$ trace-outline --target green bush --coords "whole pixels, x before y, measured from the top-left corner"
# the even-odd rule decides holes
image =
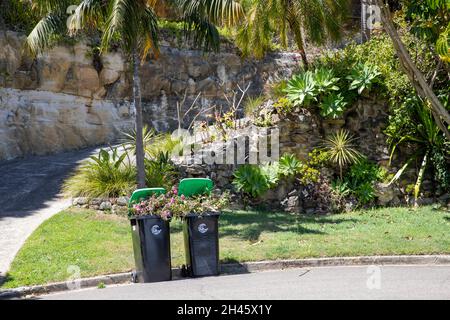
[[[100,197],[115,197],[132,194],[136,186],[136,171],[134,166],[130,162],[126,151],[120,154],[118,148],[111,148],[110,153],[106,150],[102,149],[97,156],[92,156],[77,169],[74,175],[65,181],[63,187],[64,194],[74,197],[87,197],[91,198]]]
[[[293,109],[294,107],[290,100],[288,98],[284,97],[280,98],[273,104],[273,105],[278,114],[282,114],[286,115],[290,113]]]
[[[371,162],[365,158],[362,158],[351,166],[342,180],[338,180],[333,183],[333,190],[341,197],[345,197],[352,195],[358,200],[359,205],[366,205],[371,203],[375,198],[375,192],[374,183],[377,181],[383,181],[387,175],[387,171],[383,168],[374,163]]]
[[[39,15],[37,10],[33,10],[31,1],[15,0],[4,0],[0,4],[0,22],[2,17],[7,28],[14,31],[23,32],[27,34],[31,32],[40,19]]]
[[[239,167],[234,173],[234,177],[233,184],[238,192],[242,192],[244,196],[252,198],[257,198],[264,194],[271,186],[271,181],[269,181],[267,174],[258,165],[252,165],[246,164]]]
[[[153,159],[144,159],[145,164],[146,182],[147,187],[163,187],[168,190],[175,185],[178,174],[177,170],[175,166],[171,160],[168,152],[160,152],[157,158]]]

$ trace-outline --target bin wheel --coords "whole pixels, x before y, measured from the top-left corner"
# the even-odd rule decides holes
[[[132,283],[136,283],[138,282],[137,279],[138,281],[137,276],[137,274],[134,270],[131,274],[131,281]]]
[[[186,266],[184,265],[182,265],[181,270],[181,277],[186,278],[188,276],[188,272]]]

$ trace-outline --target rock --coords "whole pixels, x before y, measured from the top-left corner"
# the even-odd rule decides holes
[[[382,206],[386,206],[387,205],[392,201],[393,201],[396,195],[395,190],[394,192],[394,187],[384,183],[377,183],[375,187],[375,194],[378,200],[378,204]]]
[[[198,91],[203,93],[206,96],[213,96],[217,94],[217,89],[216,82],[210,77],[207,78],[202,80],[197,83],[197,89]]]
[[[86,205],[89,203],[89,199],[86,197],[76,197],[78,198],[74,198],[73,203],[73,205],[77,205],[81,206]]]
[[[110,210],[112,209],[112,205],[111,202],[107,201],[103,202],[100,205],[99,209],[103,211]]]
[[[99,198],[94,198],[90,200],[89,203],[91,205],[100,205],[103,201],[103,199]]]
[[[298,195],[294,195],[286,198],[281,202],[281,204],[286,212],[296,213],[299,212],[299,204],[300,204]]]
[[[120,77],[120,73],[115,70],[104,68],[100,73],[100,80],[102,85],[108,85],[113,83],[117,81]]]
[[[129,198],[127,197],[120,197],[118,198],[117,199],[117,205],[120,206],[128,206]]]

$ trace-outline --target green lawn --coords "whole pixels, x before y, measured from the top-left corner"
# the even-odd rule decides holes
[[[323,217],[307,216],[294,216],[283,213],[271,213],[247,211],[227,212],[220,218],[220,253],[222,262],[245,261],[315,257],[340,256],[406,254],[429,254],[450,253],[450,213],[436,210],[431,207],[424,207],[417,210],[402,208],[371,210]],[[118,272],[128,271],[133,268],[133,261],[130,230],[128,219],[79,209],[69,209],[53,217],[40,226],[27,241],[14,260],[6,281],[2,288],[14,287],[66,280],[70,275],[68,267],[74,265],[80,268],[82,277]],[[174,267],[183,264],[184,256],[181,223],[172,222],[172,261]]]

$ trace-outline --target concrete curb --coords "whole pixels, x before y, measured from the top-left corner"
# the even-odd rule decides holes
[[[386,265],[450,265],[450,255],[414,255],[412,256],[371,256],[349,257],[313,258],[308,259],[282,260],[241,263],[225,264],[221,265],[221,273],[227,275],[293,268],[336,266]],[[79,289],[96,287],[102,284],[106,285],[123,284],[131,281],[131,272],[85,278],[70,282],[63,282],[27,287],[23,287],[6,290],[0,290],[0,299],[11,299],[71,290],[70,287],[75,287]],[[172,268],[173,280],[181,279],[181,268]]]

